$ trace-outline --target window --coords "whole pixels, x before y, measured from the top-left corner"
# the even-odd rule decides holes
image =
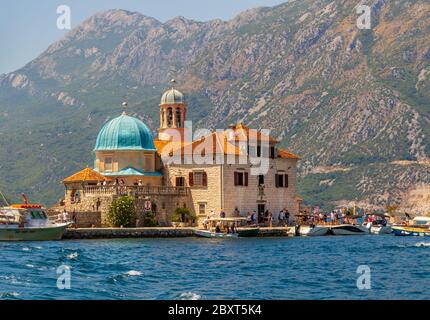
[[[176,177],[175,181],[175,185],[178,187],[184,187],[185,185],[185,178],[183,177]]]
[[[264,175],[259,175],[258,178],[258,184],[259,186],[264,185],[265,181],[264,183]]]
[[[275,184],[277,188],[282,188],[280,187],[288,188],[288,182],[289,184],[288,174],[276,174],[275,177]]]
[[[167,124],[169,128],[172,126],[173,120],[173,113],[172,108],[168,108],[167,111]]]
[[[256,151],[256,155],[257,157],[261,157],[261,146],[257,146]]]
[[[181,111],[178,107],[176,110],[176,127],[180,128],[181,126],[182,128],[181,123]]]
[[[237,171],[235,172],[234,173],[234,185],[237,186],[248,186],[248,173],[246,172]]]
[[[273,147],[270,147],[270,158],[274,159],[275,157],[275,147],[271,146]]]
[[[105,171],[112,172],[112,157],[106,157],[104,160],[104,167]]]
[[[194,172],[190,172],[189,175],[189,186],[207,186],[207,173],[204,171],[196,171]]]
[[[206,212],[206,203],[200,203],[198,204],[199,206],[199,213],[200,215],[204,215]]]

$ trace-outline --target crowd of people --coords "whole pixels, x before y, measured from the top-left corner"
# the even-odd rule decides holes
[[[249,226],[257,226],[268,227],[279,226],[283,227],[288,226],[291,224],[289,209],[285,208],[280,211],[277,216],[274,216],[272,212],[266,209],[264,212],[258,212],[254,209],[252,212],[248,211],[245,215],[241,214],[237,207],[236,207],[231,216],[236,218],[241,217],[246,218],[246,224]],[[206,229],[210,227],[210,222],[217,218],[217,216],[214,210],[211,210],[203,222],[203,227]],[[222,219],[226,218],[226,211],[221,210],[218,217]],[[236,223],[229,225],[234,227],[236,227]],[[215,225],[211,227],[216,227]]]

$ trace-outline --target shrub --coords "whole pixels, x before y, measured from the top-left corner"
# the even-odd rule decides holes
[[[144,213],[144,217],[143,226],[146,227],[153,227],[157,226],[156,214],[151,211],[147,211]]]
[[[108,211],[107,218],[108,222],[114,227],[128,227],[132,226],[135,222],[136,218],[136,214],[134,200],[131,196],[122,196],[113,201],[110,206]]]
[[[183,222],[181,223],[192,222],[196,218],[194,214],[192,214],[190,210],[187,208],[177,208],[174,213],[172,217],[172,221],[175,222]]]

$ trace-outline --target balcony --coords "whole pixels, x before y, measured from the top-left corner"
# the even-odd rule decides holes
[[[85,186],[83,192],[85,196],[106,196],[119,195],[142,196],[158,195],[175,196],[187,196],[189,193],[189,187],[159,186]]]

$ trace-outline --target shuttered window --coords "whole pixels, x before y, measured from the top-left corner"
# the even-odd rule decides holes
[[[185,185],[185,178],[183,177],[176,177],[175,181],[176,183],[174,184],[178,187],[184,187]]]
[[[208,182],[207,175],[208,174],[204,171],[197,171],[193,172],[190,172],[189,175],[189,185],[190,187],[195,186],[201,186],[206,187]]]
[[[248,186],[248,172],[245,172],[237,171],[235,172],[234,173],[234,185],[237,186]]]

